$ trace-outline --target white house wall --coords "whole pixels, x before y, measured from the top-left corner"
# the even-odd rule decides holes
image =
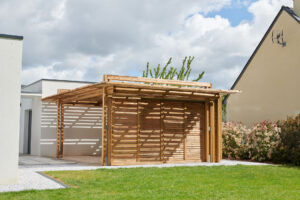
[[[40,148],[41,130],[41,114],[42,116],[41,109],[42,104],[41,99],[41,97],[33,97],[32,100],[32,118],[31,137],[31,155],[40,155]]]
[[[100,155],[101,151],[101,107],[83,107],[65,106],[64,109],[65,114],[64,115],[64,156],[85,155]],[[41,123],[42,127],[41,144],[41,155],[46,156],[50,156],[52,157],[56,155],[56,129],[57,111],[57,107],[55,103],[43,103],[42,112],[42,119]]]
[[[60,89],[73,89],[87,85],[91,84],[89,83],[80,82],[62,81],[44,80],[42,82],[42,98],[52,95],[57,94],[57,90]]]
[[[4,38],[0,38],[0,86],[1,84],[0,91],[1,96],[0,101],[0,151],[0,184],[13,184],[17,182],[18,166],[19,140],[20,99],[21,79],[22,50],[22,40]]]
[[[101,107],[81,107],[65,106],[65,120],[64,143],[64,155],[100,155],[101,151]],[[50,156],[52,157],[56,155],[56,126],[57,108],[55,103],[47,103],[43,102],[41,112],[41,125],[40,150],[40,155],[45,156]],[[51,81],[43,80],[42,85],[42,96],[44,97],[56,94],[58,89],[72,89],[84,86],[91,83],[72,82],[56,81]]]

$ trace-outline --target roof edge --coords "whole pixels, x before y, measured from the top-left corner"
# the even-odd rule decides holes
[[[66,82],[81,83],[86,83],[91,84],[96,83],[98,82],[85,81],[69,80],[52,79],[51,79],[40,79],[38,80],[33,82],[29,84],[24,86],[22,89],[24,89],[29,86],[30,86],[42,81],[51,81],[56,82],[54,81],[61,82]]]
[[[283,9],[294,19],[300,24],[300,17],[296,14],[295,13],[291,8],[284,6],[283,5]]]
[[[24,37],[23,36],[13,35],[4,34],[0,34],[0,38],[14,39],[17,40],[23,40]]]
[[[284,10],[290,14],[291,15],[286,9],[288,8],[284,6],[282,6],[280,10],[274,19],[264,35],[260,41],[258,45],[255,49],[254,51],[246,63],[244,67],[239,75],[235,81],[230,89],[231,90],[235,89],[234,88],[237,84],[246,70],[249,65],[259,49],[262,44],[265,40],[267,36],[273,27],[279,17],[283,11]],[[223,103],[224,104],[228,103],[227,102],[227,100],[230,95],[229,94],[224,98]]]

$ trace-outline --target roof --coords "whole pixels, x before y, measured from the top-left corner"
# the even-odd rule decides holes
[[[14,39],[19,40],[23,40],[23,36],[13,35],[4,34],[0,34],[0,38]]]
[[[142,96],[146,98],[155,98],[191,100],[199,99],[199,97],[209,97],[214,98],[218,97],[222,94],[236,93],[241,92],[236,90],[223,90],[213,89],[210,83],[190,82],[186,81],[168,80],[146,78],[125,76],[109,75],[104,75],[103,82],[88,85],[71,90],[64,91],[58,94],[46,97],[42,99],[43,101],[54,102],[60,101],[64,104],[86,104],[98,106],[102,103],[102,99],[103,95],[108,95],[125,96],[131,98],[135,98],[138,96]]]
[[[248,67],[254,57],[262,44],[271,30],[282,12],[285,11],[294,19],[300,24],[300,17],[297,16],[291,8],[284,6],[282,6],[280,10],[274,19],[266,32],[256,48],[248,60],[246,64],[239,75],[230,89],[233,90],[237,84]],[[224,99],[223,101],[225,104],[229,96],[228,94]]]
[[[85,81],[71,80],[55,79],[40,79],[38,80],[33,82],[27,85],[22,85],[22,89],[35,84],[42,81],[52,81],[56,82],[54,81],[59,82],[69,82],[82,83],[86,83],[90,84],[95,83],[97,82]]]

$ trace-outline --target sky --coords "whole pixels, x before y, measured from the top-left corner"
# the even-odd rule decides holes
[[[215,88],[229,89],[232,85],[283,4],[292,8],[293,0],[163,0],[71,0],[53,0],[49,1],[37,0],[0,0],[0,17],[5,20],[0,21],[1,33],[19,35],[24,36],[23,47],[22,76],[22,83],[27,84],[42,78],[93,81],[97,82],[102,81],[102,74],[111,74],[141,76],[148,61],[151,67],[166,63],[169,57],[173,58],[172,66],[180,67],[184,56],[194,56],[191,78],[205,70],[205,74],[202,81],[211,82]]]

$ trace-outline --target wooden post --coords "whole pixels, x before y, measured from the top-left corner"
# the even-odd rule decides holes
[[[103,167],[106,163],[105,164],[106,158],[105,160],[106,156],[106,154],[105,147],[106,149],[105,141],[106,119],[106,107],[105,103],[106,99],[106,95],[105,91],[106,89],[107,88],[103,87],[102,100],[102,150],[101,154],[102,158],[102,163]]]
[[[184,160],[186,160],[186,151],[187,147],[186,149],[187,137],[187,116],[186,111],[187,113],[187,107],[185,102],[184,104]]]
[[[215,114],[214,103],[215,102],[211,101],[209,107],[210,105],[210,112],[209,110],[210,120],[210,160],[211,162],[215,162]]]
[[[113,111],[112,106],[112,98],[107,98],[107,112],[106,110],[107,116],[106,132],[107,134],[107,157],[108,165],[110,166],[112,162],[112,115]]]
[[[220,96],[215,102],[216,113],[215,117],[216,115],[216,137],[215,135],[216,140],[215,145],[216,143],[216,154],[215,161],[218,162],[222,159],[222,99]]]
[[[207,100],[205,103],[204,117],[205,115],[205,130],[204,128],[205,132],[205,160],[206,162],[210,162],[209,155],[210,151],[209,148],[210,150],[210,145],[209,140],[210,142],[209,131],[210,133],[209,126],[209,103]]]
[[[141,129],[140,122],[140,113],[139,106],[139,102],[137,99],[137,148],[136,161],[139,162],[140,162],[140,127]]]
[[[60,124],[60,133],[61,135],[60,140],[60,158],[63,158],[63,149],[64,145],[63,147],[64,143],[64,104],[61,104],[61,114],[60,121],[61,119]]]
[[[56,127],[57,138],[56,153],[56,158],[59,158],[60,154],[60,128],[61,122],[60,124],[61,120],[60,118],[61,116],[61,103],[59,99],[57,102],[57,120],[56,124],[57,128]]]

